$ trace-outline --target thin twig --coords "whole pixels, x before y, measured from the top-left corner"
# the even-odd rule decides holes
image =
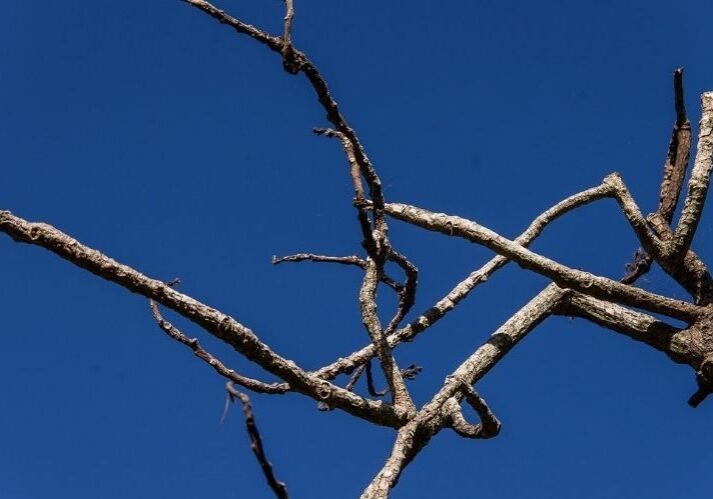
[[[272,263],[276,265],[285,262],[299,262],[308,261],[320,263],[336,263],[346,265],[351,265],[356,266],[364,270],[366,269],[366,261],[354,255],[340,257],[319,255],[308,253],[301,253],[282,257],[273,256]],[[394,290],[397,294],[401,295],[405,289],[404,285],[396,281],[385,274],[381,276],[381,281]]]
[[[352,391],[354,387],[364,371],[366,367],[370,363],[365,363],[355,369],[345,387],[346,390]]]
[[[366,370],[367,388],[369,394],[374,397],[381,397],[389,393],[389,389],[387,388],[383,390],[376,390],[374,382],[371,364],[371,360],[365,363]]]
[[[418,268],[404,256],[392,249],[389,255],[389,260],[394,262],[404,270],[406,277],[406,284],[399,294],[399,303],[396,313],[388,325],[384,333],[387,337],[394,332],[406,315],[408,314],[415,303],[415,299],[418,281]]]
[[[153,316],[157,322],[159,327],[170,337],[191,349],[195,355],[213,368],[216,372],[230,381],[258,393],[277,394],[282,394],[290,390],[288,383],[274,383],[270,384],[240,375],[232,369],[227,368],[221,361],[201,347],[201,346],[196,338],[190,338],[183,333],[169,322],[164,319],[157,304],[154,300],[149,299],[150,308]]]
[[[288,499],[288,494],[285,483],[280,481],[275,477],[274,470],[266,455],[258,427],[256,423],[249,396],[248,395],[235,389],[229,381],[226,386],[226,388],[232,402],[237,398],[241,402],[243,410],[246,427],[251,443],[251,448],[271,489],[279,499]]]

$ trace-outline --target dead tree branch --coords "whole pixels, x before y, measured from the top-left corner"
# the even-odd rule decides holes
[[[254,453],[273,492],[280,498],[288,497],[285,485],[277,479],[265,453],[248,396],[234,388],[233,384],[264,394],[300,393],[318,401],[321,410],[337,408],[369,422],[397,430],[390,456],[362,494],[362,499],[386,499],[406,467],[444,427],[468,439],[493,438],[500,432],[500,422],[474,387],[522,339],[551,315],[573,315],[638,341],[666,354],[674,362],[690,365],[696,372],[697,389],[688,402],[696,407],[713,391],[713,281],[703,260],[690,249],[701,217],[713,167],[713,92],[704,93],[696,156],[680,218],[675,228],[671,225],[685,177],[691,149],[691,124],[686,116],[681,69],[674,73],[675,122],[664,167],[657,212],[645,217],[618,173],[607,176],[600,185],[568,197],[539,215],[521,235],[511,240],[469,219],[386,201],[380,179],[355,130],[350,127],[317,66],[293,44],[294,0],[285,0],[282,36],[276,36],[234,17],[204,0],[183,0],[215,19],[280,54],[284,70],[293,75],[304,74],[333,128],[314,128],[316,134],[338,139],[347,159],[364,256],[328,256],[303,253],[273,259],[273,263],[308,261],[356,266],[364,272],[358,295],[359,312],[370,341],[365,347],[312,373],[274,351],[251,330],[228,315],[116,261],[47,224],[29,222],[6,211],[0,211],[0,230],[16,241],[43,247],[73,264],[148,299],[154,319],[167,335],[185,346],[227,380],[230,400],[240,399]],[[428,402],[417,408],[404,382],[422,370],[415,363],[401,370],[392,350],[440,321],[475,289],[509,261],[548,278],[552,282],[508,319],[448,376]],[[526,248],[550,223],[571,210],[604,198],[614,198],[641,245],[621,282],[566,266]],[[407,325],[398,329],[416,303],[419,270],[406,255],[396,250],[389,236],[388,216],[430,231],[461,238],[493,250],[498,255],[473,272]],[[162,317],[159,304],[185,317],[282,381],[270,384],[238,374]],[[631,286],[656,263],[691,293],[693,304]],[[385,284],[398,294],[399,302],[384,328],[377,307],[378,285]],[[391,394],[391,403],[359,396],[353,390],[362,373],[366,371],[367,391],[372,398]],[[380,392],[375,389],[371,360],[377,358],[388,387]],[[686,326],[679,328],[627,306],[681,320]],[[397,265],[404,273],[403,285],[386,274],[387,263]],[[469,423],[463,413],[464,402],[481,418],[478,424]],[[352,373],[344,389],[329,381],[343,373]]]
[[[149,301],[152,314],[158,325],[168,336],[191,349],[196,356],[212,367],[219,374],[234,383],[257,393],[276,394],[282,394],[290,390],[288,383],[274,383],[270,384],[240,375],[232,369],[228,368],[221,361],[201,347],[201,346],[196,338],[190,338],[183,333],[169,322],[164,319],[156,302],[150,299]]]
[[[226,386],[230,402],[234,402],[236,398],[241,402],[243,410],[246,427],[251,443],[251,448],[258,462],[270,488],[279,499],[288,499],[288,493],[285,483],[280,481],[276,478],[272,464],[268,460],[262,443],[262,439],[257,425],[255,419],[250,399],[248,395],[236,390],[229,381]]]

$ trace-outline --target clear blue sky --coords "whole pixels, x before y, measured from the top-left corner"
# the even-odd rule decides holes
[[[305,251],[339,255],[361,251],[347,168],[337,142],[313,137],[310,128],[327,124],[304,79],[283,73],[278,56],[178,1],[6,2],[0,21],[0,206],[32,221],[45,221],[155,278],[182,278],[182,291],[225,311],[252,328],[280,353],[312,369],[355,350],[367,341],[356,307],[360,274],[356,269],[305,264],[272,267],[270,256]],[[512,238],[549,205],[619,170],[644,210],[653,210],[673,118],[671,72],[684,65],[689,117],[698,123],[698,94],[713,87],[710,34],[713,5],[707,1],[615,1],[297,2],[294,40],[319,65],[382,176],[387,198],[472,218]],[[219,426],[224,397],[223,380],[155,328],[145,299],[99,279],[38,248],[16,244],[0,237],[0,308],[4,354],[0,366],[0,496],[4,499],[167,497],[271,497],[250,451],[238,408]],[[405,472],[393,497],[702,498],[709,495],[713,442],[710,399],[695,411],[685,403],[695,388],[693,371],[640,344],[575,319],[552,318],[528,337],[478,386],[504,424],[500,437],[489,441],[465,441],[444,430]],[[356,497],[388,456],[394,434],[337,412],[317,413],[314,402],[296,395],[252,397],[270,457],[295,498]],[[514,311],[546,284],[545,280],[509,265],[471,295],[454,314],[395,353],[402,364],[419,363],[425,372],[410,385],[419,404],[428,400],[448,373]],[[613,202],[604,201],[567,216],[548,229],[533,248],[568,265],[619,278],[637,245]],[[392,223],[392,241],[422,269],[416,312],[426,308],[491,255],[477,246]],[[282,1],[225,1],[221,8],[279,34]],[[240,372],[257,375],[259,371],[184,320],[173,321]],[[658,271],[641,281],[647,289],[681,298],[686,294]],[[693,248],[712,262],[713,235],[709,208]],[[384,291],[381,310],[394,304]]]

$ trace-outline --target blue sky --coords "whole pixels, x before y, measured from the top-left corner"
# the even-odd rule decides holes
[[[312,136],[311,128],[327,124],[305,80],[285,74],[276,55],[178,1],[8,2],[0,19],[0,154],[1,159],[0,206],[30,220],[47,222],[159,280],[181,277],[181,290],[238,318],[280,353],[312,370],[362,346],[367,341],[356,306],[360,275],[357,269],[304,264],[272,267],[271,256],[304,251],[340,255],[361,251],[347,168],[337,142]],[[512,238],[549,205],[619,170],[644,211],[655,209],[661,170],[674,117],[670,73],[683,65],[690,121],[699,121],[698,94],[713,87],[710,42],[711,2],[592,2],[297,2],[294,41],[322,70],[344,112],[361,137],[382,178],[387,199],[469,217]],[[146,301],[38,249],[0,238],[0,308],[4,354],[0,366],[0,497],[9,499],[163,497],[271,497],[251,454],[238,408],[219,426],[224,397],[223,380],[155,328]],[[504,424],[498,439],[467,442],[444,430],[405,472],[392,497],[605,498],[707,497],[713,438],[710,400],[694,411],[685,402],[695,388],[693,372],[647,347],[579,320],[552,318],[535,331],[477,386]],[[388,456],[394,434],[337,412],[318,413],[313,402],[296,395],[252,397],[270,458],[295,498],[356,497]],[[509,265],[476,291],[447,319],[395,353],[401,364],[419,363],[425,370],[410,386],[418,403],[427,402],[446,376],[513,312],[546,285],[545,279]],[[574,212],[550,227],[532,248],[565,264],[618,278],[638,245],[612,201],[603,201]],[[392,242],[421,268],[416,311],[423,310],[491,256],[485,249],[391,222]],[[219,5],[240,18],[279,34],[283,5],[276,1],[231,1]],[[239,372],[260,376],[260,371],[185,321],[169,317]],[[646,289],[684,299],[685,293],[658,271],[640,281]],[[711,262],[713,237],[708,209],[693,248]],[[380,304],[384,312],[395,303],[384,291]]]

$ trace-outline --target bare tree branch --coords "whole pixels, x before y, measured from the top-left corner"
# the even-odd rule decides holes
[[[445,426],[449,420],[447,407],[443,410],[444,405],[450,398],[461,394],[463,386],[473,384],[483,377],[490,369],[528,333],[549,316],[569,291],[551,284],[518,311],[495,332],[485,344],[480,347],[457,368],[452,374],[447,377],[446,382],[436,395],[404,426],[400,428],[390,456],[382,468],[362,494],[361,499],[382,499],[388,497],[389,492],[396,483],[403,470],[437,432]]]
[[[688,191],[675,233],[672,254],[681,258],[689,248],[691,244],[699,223],[709,186],[711,171],[713,167],[713,92],[708,92],[701,95],[701,107],[702,113],[700,123],[696,157],[688,184]]]
[[[237,390],[228,382],[226,386],[231,402],[238,398],[242,405],[246,427],[251,443],[251,448],[260,466],[270,488],[279,499],[288,499],[288,493],[285,483],[278,480],[275,476],[273,466],[268,460],[262,443],[262,439],[256,423],[249,396]]]
[[[150,299],[149,301],[152,314],[161,329],[170,337],[191,349],[196,356],[211,366],[222,376],[226,378],[231,382],[239,385],[258,393],[275,394],[281,394],[289,391],[289,385],[286,383],[276,383],[270,384],[240,375],[233,370],[228,368],[218,359],[201,347],[196,338],[190,338],[183,333],[169,322],[164,319],[156,302]]]
[[[456,399],[452,398],[447,401],[446,405],[450,405],[447,410],[450,420],[448,423],[453,430],[461,436],[465,438],[476,439],[485,439],[492,438],[498,435],[501,426],[500,422],[490,409],[483,398],[469,385],[463,386],[463,394],[465,400],[481,418],[481,422],[474,425],[467,422]]]
[[[674,91],[674,99],[676,114],[676,120],[674,124],[664,169],[663,178],[661,185],[659,206],[657,211],[667,223],[671,223],[683,183],[689,159],[691,143],[691,125],[686,115],[683,85],[683,71],[681,67],[673,73]]]
[[[284,70],[294,75],[299,69],[298,65],[295,63],[294,54],[291,37],[294,14],[294,7],[293,0],[284,0],[286,8],[286,11],[284,19],[284,31],[283,38],[284,45],[282,49],[283,61]]]
[[[667,354],[674,362],[690,364],[697,369],[703,359],[697,356],[691,357],[694,353],[689,346],[690,335],[687,331],[670,325],[648,315],[627,309],[619,305],[594,298],[578,292],[574,292],[555,309],[555,313],[559,315],[580,317],[606,328],[647,344],[655,349]]]
[[[359,302],[363,322],[376,349],[376,353],[382,367],[389,389],[393,396],[393,403],[395,407],[403,409],[410,412],[416,409],[406,387],[399,367],[394,358],[377,314],[376,295],[376,289],[381,270],[379,263],[371,257],[367,261],[367,268],[359,296]]]
[[[226,384],[230,402],[240,399],[254,453],[273,492],[280,498],[288,498],[285,484],[277,480],[265,453],[248,396],[234,388],[232,382],[257,392],[272,394],[298,392],[318,401],[320,410],[340,409],[372,423],[398,429],[390,455],[362,495],[363,499],[385,499],[405,468],[441,429],[450,428],[465,438],[492,438],[498,434],[501,423],[473,387],[525,336],[552,314],[577,316],[665,352],[673,361],[694,367],[698,389],[688,402],[695,407],[713,392],[713,281],[704,262],[690,250],[707,194],[713,163],[713,91],[702,95],[702,114],[697,152],[678,226],[671,227],[690,156],[691,128],[685,110],[681,69],[673,73],[676,116],[663,174],[657,212],[645,218],[619,174],[608,175],[600,185],[566,198],[537,217],[522,234],[512,241],[471,220],[386,201],[380,179],[354,130],[350,127],[315,64],[293,45],[294,0],[286,0],[281,37],[232,17],[205,0],[183,0],[239,33],[250,37],[281,56],[284,70],[291,74],[304,74],[333,128],[314,128],[316,134],[338,139],[345,154],[354,191],[354,201],[366,257],[348,256],[335,257],[304,253],[273,259],[273,263],[310,261],[357,266],[365,272],[357,297],[362,321],[371,341],[366,347],[315,372],[307,372],[291,360],[277,354],[252,331],[229,316],[173,289],[171,285],[155,280],[92,249],[49,225],[30,222],[0,210],[0,230],[16,241],[41,246],[73,264],[149,299],[152,314],[161,329],[230,381]],[[391,349],[412,339],[447,315],[474,289],[511,260],[554,281],[518,310],[444,380],[444,384],[418,411],[404,382],[420,373],[421,367],[414,364],[400,370]],[[574,269],[526,249],[547,224],[570,210],[605,197],[614,198],[642,245],[621,282]],[[395,249],[389,237],[387,215],[425,229],[459,237],[494,250],[498,255],[463,280],[445,296],[403,328],[397,330],[415,304],[419,269],[403,254]],[[159,303],[187,318],[283,382],[268,384],[236,373],[169,322],[160,314]],[[630,286],[656,262],[692,295],[694,304],[655,294]],[[376,296],[381,282],[398,293],[399,303],[384,328],[378,313]],[[357,396],[352,390],[364,371],[369,395],[377,398],[391,392],[392,404]],[[627,309],[621,304],[683,320],[688,326],[679,329],[647,314]],[[375,390],[371,360],[377,357],[388,387],[382,391]],[[390,261],[406,274],[403,285],[386,275],[385,268]],[[479,415],[480,424],[468,423],[461,404],[466,403]],[[344,389],[328,381],[342,373],[352,373]]]
[[[662,268],[682,286],[694,299],[694,303],[698,305],[707,305],[713,302],[713,280],[705,263],[692,251],[688,250],[682,260],[673,256],[666,255],[658,261]],[[674,235],[671,229],[661,215],[654,213],[647,217],[650,225],[660,239],[669,245],[673,240]]]
[[[365,260],[354,255],[350,256],[344,256],[340,257],[319,255],[308,253],[301,253],[282,257],[273,256],[272,263],[276,265],[285,262],[299,262],[308,261],[322,263],[336,263],[346,265],[354,265],[366,271],[367,263]],[[404,292],[405,288],[403,284],[397,282],[385,274],[381,276],[381,282],[393,289],[396,293],[400,295]]]
[[[444,317],[475,288],[488,280],[491,275],[510,261],[507,257],[499,255],[493,258],[480,268],[471,273],[433,306],[421,314],[409,324],[388,337],[389,344],[393,347],[404,341],[411,341],[420,333],[439,321]],[[551,207],[533,220],[526,230],[514,241],[523,246],[528,246],[533,240],[539,236],[547,225],[563,215],[576,208],[609,196],[612,188],[604,183],[571,196]],[[315,372],[316,375],[325,379],[332,379],[341,373],[350,371],[375,355],[375,346],[368,345],[363,348]]]
[[[55,228],[43,223],[30,223],[5,211],[0,211],[0,231],[5,233],[16,241],[41,246],[73,264],[125,288],[155,301],[177,312],[228,344],[247,358],[290,384],[291,389],[380,425],[399,427],[409,417],[407,412],[384,403],[367,400],[304,371],[293,362],[276,354],[249,329],[229,316],[177,291],[160,281],[149,278],[128,266],[119,263],[96,250],[86,246]]]
[[[570,268],[533,252],[472,221],[460,217],[431,212],[427,210],[403,204],[389,203],[386,207],[387,213],[395,218],[426,229],[463,238],[486,247],[515,261],[522,267],[544,275],[560,285],[580,291],[602,299],[613,301],[663,314],[689,322],[695,321],[701,313],[700,307],[681,301],[672,299],[634,288],[606,278]]]

